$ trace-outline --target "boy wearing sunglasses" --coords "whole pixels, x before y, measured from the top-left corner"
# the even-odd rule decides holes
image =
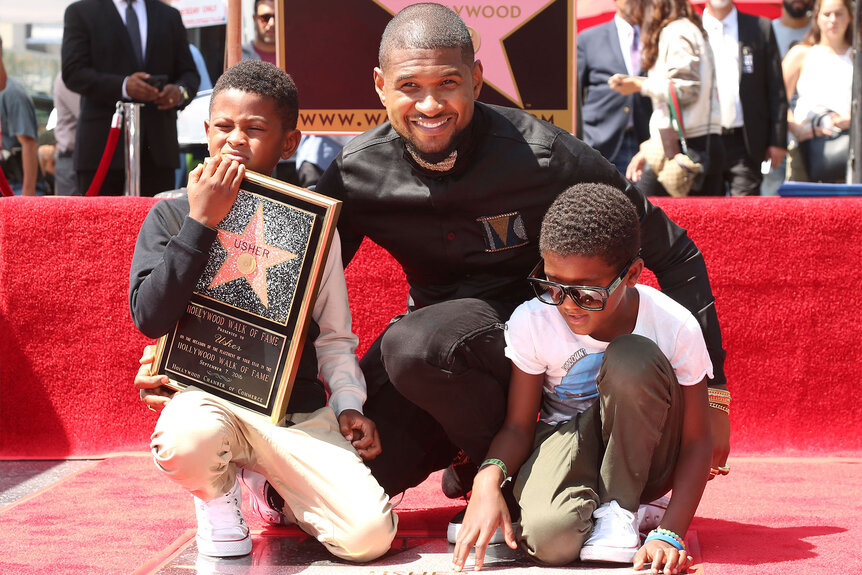
[[[563,565],[576,560],[633,563],[636,570],[651,562],[652,572],[678,573],[691,563],[683,540],[710,473],[711,443],[706,382],[713,369],[699,325],[689,311],[661,292],[636,283],[645,265],[639,256],[640,232],[636,208],[619,190],[602,184],[579,184],[563,192],[552,204],[542,223],[539,243],[542,259],[528,279],[537,297],[516,308],[506,326],[506,354],[513,363],[506,418],[474,480],[473,491],[454,550],[453,567],[460,570],[474,545],[477,570],[482,566],[487,545],[499,525],[510,548],[520,543],[530,556],[546,564]],[[673,494],[660,525],[640,544],[636,512],[639,505],[672,490]],[[514,477],[514,496],[521,509],[520,532],[515,536],[501,486]]]

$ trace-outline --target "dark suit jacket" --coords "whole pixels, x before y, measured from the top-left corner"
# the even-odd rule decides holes
[[[648,124],[652,106],[648,99],[637,94],[623,96],[609,87],[607,81],[614,74],[627,72],[620,46],[615,20],[603,24],[590,28],[578,34],[577,41],[578,92],[581,103],[579,122],[582,126],[582,139],[601,153],[606,158],[611,159],[618,153],[630,113],[634,115],[634,129],[639,141],[646,140],[649,136]]]
[[[158,0],[145,0],[148,24],[145,60],[142,71],[136,61],[128,32],[112,0],[79,0],[66,8],[62,50],[62,79],[68,87],[82,96],[75,145],[75,168],[81,170],[96,170],[104,150],[116,102],[122,99],[122,85],[125,77],[137,71],[167,75],[169,83],[185,85],[191,98],[195,95],[200,81],[189,48],[185,29],[178,11]],[[160,111],[153,105],[144,105],[141,112],[142,155],[150,154],[155,164],[174,168],[178,166],[179,151],[176,126],[176,109]],[[123,169],[124,156],[119,145],[111,164],[111,169]]]
[[[781,65],[781,59],[771,23],[768,19],[738,12],[738,23],[740,75],[740,97],[743,113],[745,141],[750,158],[757,163],[764,160],[767,146],[787,147],[787,112],[788,106]],[[746,69],[746,60],[754,66]]]

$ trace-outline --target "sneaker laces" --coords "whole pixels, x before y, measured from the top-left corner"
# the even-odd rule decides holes
[[[245,523],[241,508],[241,498],[239,487],[236,483],[233,489],[209,502],[204,502],[196,497],[197,506],[196,506],[199,528],[203,526],[211,532],[215,530],[242,527]]]
[[[592,513],[596,520],[593,535],[598,538],[606,535],[609,533],[620,533],[625,532],[633,536],[637,535],[634,525],[635,514],[619,506],[615,499],[609,503],[601,506]]]

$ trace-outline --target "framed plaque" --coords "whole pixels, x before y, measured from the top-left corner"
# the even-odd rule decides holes
[[[194,386],[251,411],[276,424],[284,417],[322,274],[341,206],[340,201],[248,171],[235,203],[217,229],[218,235],[210,250],[209,259],[183,315],[173,330],[158,340],[155,360],[156,372],[170,377],[170,387],[179,390]]]

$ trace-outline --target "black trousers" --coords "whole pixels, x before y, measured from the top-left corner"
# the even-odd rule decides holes
[[[364,412],[376,423],[381,437],[382,453],[368,465],[388,495],[392,496],[420,483],[432,472],[446,467],[461,448],[476,462],[482,461],[505,416],[508,386],[511,369],[509,361],[504,355],[504,323],[516,306],[474,299],[458,299],[429,306],[397,317],[371,347],[360,362],[369,390]]]
[[[722,176],[730,196],[745,196],[760,195],[760,188],[763,178],[760,169],[760,164],[764,158],[756,159],[750,157],[745,143],[743,129],[739,128],[722,136],[722,142],[725,152],[725,159]]]

